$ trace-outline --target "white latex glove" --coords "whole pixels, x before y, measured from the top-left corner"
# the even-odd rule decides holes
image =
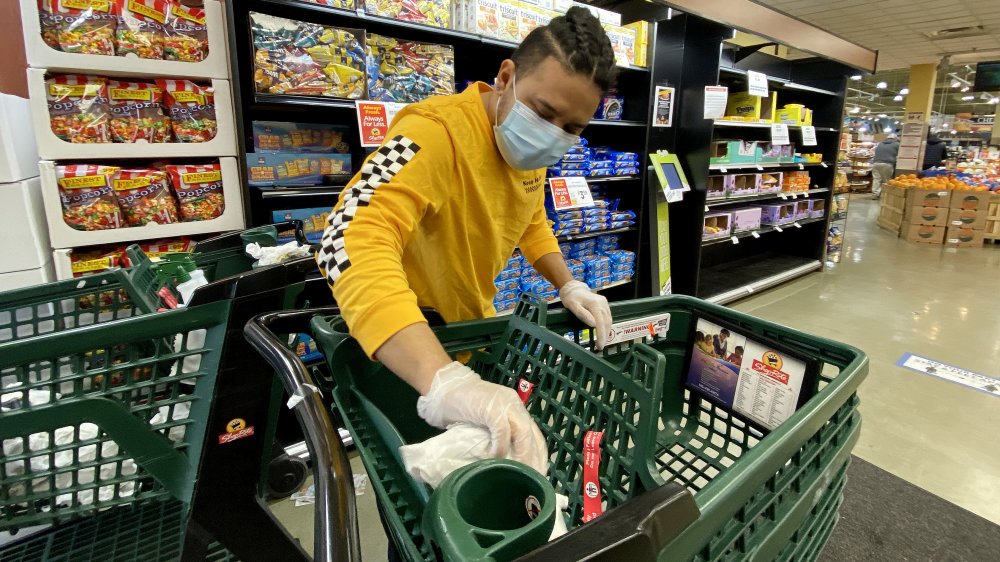
[[[483,427],[489,431],[491,439],[489,455],[495,458],[509,458],[534,468],[544,475],[548,467],[548,453],[544,438],[513,389],[484,381],[473,370],[458,362],[452,362],[436,373],[428,393],[417,400],[417,414],[430,425],[443,429],[455,424],[463,422]]]
[[[565,308],[569,310],[583,322],[595,330],[596,338],[596,350],[600,351],[605,346],[612,322],[612,316],[607,299],[603,296],[592,292],[587,284],[577,280],[571,280],[563,285],[559,292],[559,296]]]

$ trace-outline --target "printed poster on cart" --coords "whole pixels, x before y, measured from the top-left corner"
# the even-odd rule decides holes
[[[801,360],[704,319],[698,319],[687,379],[689,387],[702,393],[712,400],[738,413],[765,428],[773,429],[789,418],[796,410],[808,366]]]

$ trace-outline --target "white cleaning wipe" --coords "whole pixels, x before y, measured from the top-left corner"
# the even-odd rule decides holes
[[[398,451],[408,473],[416,480],[436,488],[444,478],[454,471],[476,461],[492,458],[489,454],[490,446],[490,432],[484,428],[472,424],[460,423],[451,426],[443,433],[419,443],[401,446]]]
[[[262,247],[257,243],[249,243],[244,251],[257,261],[257,265],[262,266],[277,264],[297,258],[305,257],[309,255],[311,250],[309,246],[300,246],[295,240],[282,245],[273,247]]]

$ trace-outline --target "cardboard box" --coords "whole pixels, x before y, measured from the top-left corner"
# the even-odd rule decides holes
[[[795,203],[795,220],[799,220],[809,218],[811,217],[811,202],[808,200],[803,200]]]
[[[988,210],[990,204],[991,192],[954,191],[951,196],[950,208],[975,211],[984,211]]]
[[[933,206],[940,207],[949,207],[951,191],[914,188],[906,188],[906,207],[919,206],[929,207]]]
[[[771,122],[776,112],[777,98],[773,90],[767,98],[751,95],[747,92],[730,92],[727,104],[726,117],[734,120],[752,122]]]
[[[711,146],[710,159],[710,164],[735,164],[752,163],[756,162],[757,152],[757,141],[730,140],[713,141]]]
[[[906,207],[906,195],[907,189],[888,185],[883,185],[881,196],[881,206],[894,209],[902,213]]]
[[[727,193],[726,182],[730,176],[709,176],[708,178],[706,190],[706,199],[709,200],[724,199]]]
[[[876,222],[878,226],[895,234],[899,235],[903,221],[903,212],[890,207],[882,206],[880,209],[879,216]]]
[[[759,194],[765,194],[779,193],[782,191],[783,179],[783,172],[776,172],[774,173],[765,173],[759,174]]]
[[[809,125],[811,122],[811,111],[800,104],[789,104],[775,113],[774,123],[783,123],[791,125]]]
[[[758,144],[758,150],[757,161],[766,163],[789,162],[793,162],[795,151],[794,144],[784,145],[775,145],[767,142]]]
[[[726,197],[737,197],[751,196],[759,193],[760,183],[760,174],[734,174],[726,176]]]
[[[0,273],[4,273],[41,268],[51,259],[51,250],[39,177],[14,183],[0,184],[0,222],[5,230],[3,258],[0,262]]]
[[[952,227],[959,227],[971,229],[984,229],[986,224],[987,214],[987,210],[966,210],[953,208],[949,210],[947,221],[947,226]]]
[[[767,225],[781,225],[790,223],[795,221],[796,203],[794,202],[765,205],[758,206],[762,209],[761,219],[761,223]]]
[[[11,183],[38,176],[38,155],[35,144],[29,100],[6,94],[0,94],[0,120],[4,125],[0,130],[0,183]]]
[[[932,244],[942,244],[944,239],[946,227],[940,226],[934,226],[914,224],[903,224],[899,233],[900,237],[909,242]]]
[[[746,207],[731,210],[732,218],[732,232],[734,233],[750,231],[759,229],[761,225],[762,209],[759,207]]]
[[[952,247],[982,247],[984,240],[984,232],[982,229],[948,226],[944,241],[944,245]]]
[[[52,282],[56,280],[53,266],[51,261],[47,261],[42,267],[28,270],[5,273],[0,273],[0,291],[8,291],[42,284]]]
[[[468,31],[473,32],[488,37],[499,38],[500,32],[500,13],[498,0],[474,0],[469,7],[470,8]]]
[[[942,207],[912,206],[905,209],[902,220],[909,224],[935,226],[947,226],[950,208]]]
[[[825,216],[826,206],[826,200],[822,199],[810,199],[810,218],[821,218]]]
[[[628,24],[624,27],[635,30],[635,58],[633,62],[636,66],[647,67],[647,60],[649,33],[649,22],[642,20]]]
[[[709,240],[731,236],[732,230],[732,215],[729,213],[714,213],[705,215],[703,226],[703,240]]]

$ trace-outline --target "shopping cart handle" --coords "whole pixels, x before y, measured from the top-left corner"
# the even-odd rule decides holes
[[[660,487],[633,498],[623,505],[613,508],[598,518],[519,558],[516,562],[537,562],[579,560],[616,562],[626,560],[633,562],[643,562],[656,560],[661,550],[699,517],[700,512],[691,493],[680,484],[668,483]]]

